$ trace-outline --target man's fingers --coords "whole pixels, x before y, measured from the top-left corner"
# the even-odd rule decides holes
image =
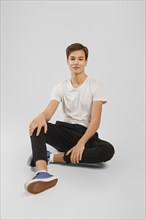
[[[44,128],[44,132],[47,133],[47,123],[45,123]]]
[[[82,158],[82,152],[77,152],[79,153],[73,153],[75,154],[72,153],[71,157],[72,155],[71,159],[72,163],[77,164],[75,163],[79,163],[79,162]]]
[[[29,133],[31,137],[35,129],[35,127],[29,127]]]
[[[37,131],[36,136],[39,136],[42,126],[43,125],[39,126],[35,125],[36,126],[30,126],[29,129],[29,133],[31,137],[33,133],[36,128],[37,128]],[[44,127],[44,132],[47,133],[47,124],[46,124],[42,127]]]
[[[83,152],[80,154],[79,161],[81,161],[82,160],[82,156]]]
[[[41,127],[40,125],[37,129],[36,137],[37,136],[39,136],[41,128]]]
[[[66,155],[69,155],[71,153],[70,159],[71,163],[75,164],[82,160],[82,158],[83,150],[82,152],[78,151],[75,151],[73,148],[71,149],[68,151],[67,151]]]
[[[29,135],[32,136],[33,131],[30,129],[29,130]]]
[[[72,152],[71,151],[72,150],[67,151],[66,155],[68,155]]]
[[[78,160],[77,158],[77,154],[74,152],[72,152],[71,157],[71,162],[74,164],[76,164]]]
[[[70,159],[71,163],[76,164],[77,162],[77,156],[75,152],[73,151],[71,151],[71,154]]]
[[[77,163],[79,163],[80,159],[80,155],[78,155],[77,158]]]

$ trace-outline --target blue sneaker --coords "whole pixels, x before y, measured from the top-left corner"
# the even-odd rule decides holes
[[[26,191],[30,192],[28,193],[36,194],[40,193],[46,190],[51,188],[57,184],[58,179],[52,175],[47,172],[38,171],[36,174],[36,176],[31,180],[26,183],[25,186]]]
[[[28,158],[27,165],[31,167],[35,167],[36,165],[33,159],[33,156],[32,155]],[[47,150],[47,155],[48,163],[50,163],[50,155],[53,153]]]

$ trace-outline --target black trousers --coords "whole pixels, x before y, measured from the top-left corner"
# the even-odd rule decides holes
[[[36,136],[37,128],[34,131],[31,137],[32,150],[34,162],[38,160],[45,160],[47,163],[47,152],[46,143],[50,145],[56,149],[61,152],[65,152],[65,153],[70,149],[76,145],[79,140],[83,135],[86,132],[87,128],[81,125],[75,124],[71,124],[64,122],[58,121],[54,124],[51,123],[47,123],[48,129],[46,135],[44,132],[44,128],[41,129],[39,136]],[[83,152],[82,159],[79,163],[98,163],[105,162],[109,160],[113,157],[114,153],[114,148],[109,142],[99,139],[97,131],[88,141],[85,146],[85,148]],[[66,163],[71,163],[70,159],[70,155],[65,156],[67,155],[64,154],[64,159]]]

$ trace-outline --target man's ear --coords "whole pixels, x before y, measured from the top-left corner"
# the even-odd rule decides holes
[[[67,60],[67,65],[69,61],[67,58],[66,62]]]
[[[85,61],[85,67],[88,63],[88,60]]]

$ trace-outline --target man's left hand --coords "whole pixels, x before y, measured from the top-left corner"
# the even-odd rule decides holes
[[[81,162],[83,152],[85,148],[85,145],[83,144],[77,143],[77,145],[76,145],[68,151],[67,151],[66,155],[69,155],[71,152],[70,161],[71,159],[71,163],[75,164],[79,163],[80,160]]]

